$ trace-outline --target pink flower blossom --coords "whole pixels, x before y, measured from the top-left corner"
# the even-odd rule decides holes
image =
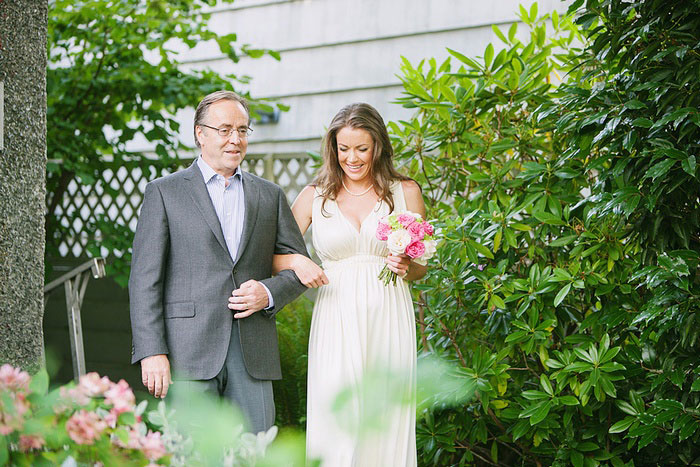
[[[103,419],[108,426],[115,429],[118,419],[119,414],[115,409],[111,409],[108,414],[103,417]]]
[[[149,430],[148,434],[140,438],[141,450],[148,459],[153,460],[159,459],[167,454],[167,452],[160,432],[153,432]]]
[[[23,416],[29,409],[29,404],[24,393],[8,393],[4,399],[4,401],[0,401],[0,434],[7,435],[16,430],[21,430],[24,424]],[[5,407],[3,402],[11,401],[11,407]]]
[[[118,446],[124,448],[139,450],[141,449],[141,443],[140,439],[141,437],[137,430],[132,427],[127,428],[128,439],[126,444],[120,438],[116,437],[113,438],[113,443]]]
[[[66,423],[65,427],[68,434],[72,440],[79,444],[90,445],[94,444],[94,441],[99,438],[102,432],[107,426],[105,422],[95,413],[84,410],[80,410],[71,416],[71,417]]]
[[[434,231],[434,227],[428,222],[426,221],[422,223],[423,229],[426,235],[433,235]]]
[[[424,236],[423,223],[414,222],[407,227],[407,230],[411,236],[412,240],[417,241],[423,240]]]
[[[101,378],[97,372],[91,372],[80,377],[79,387],[83,392],[86,395],[90,397],[102,396],[110,387],[112,383],[106,376]]]
[[[400,224],[406,228],[416,220],[416,218],[412,215],[407,213],[403,213],[398,215],[397,220]]]
[[[422,241],[414,241],[407,246],[405,252],[408,256],[415,259],[421,257],[425,252],[425,246]]]
[[[64,386],[60,388],[60,397],[63,403],[56,406],[56,410],[60,412],[72,408],[76,405],[81,406],[87,405],[90,401],[90,398],[79,386],[71,387]]]
[[[377,228],[376,235],[377,239],[381,241],[385,241],[388,239],[388,235],[390,234],[392,229],[390,225],[382,222],[380,221]]]
[[[0,389],[5,389],[17,391],[20,390],[28,390],[29,387],[30,377],[28,373],[12,366],[8,364],[3,364],[0,368]]]
[[[45,444],[45,440],[41,437],[37,435],[20,435],[19,442],[19,447],[20,451],[25,452],[36,449],[41,449]]]
[[[126,381],[122,379],[117,383],[113,383],[109,389],[105,393],[105,399],[107,403],[113,405],[114,409],[119,413],[133,410],[135,405],[135,397],[133,392]]]

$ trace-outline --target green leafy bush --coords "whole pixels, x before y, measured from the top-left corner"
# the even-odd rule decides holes
[[[301,296],[288,305],[282,312],[276,315],[279,348],[283,375],[283,379],[273,383],[276,412],[276,423],[281,426],[304,428],[306,416],[306,400],[308,345],[313,304],[306,296]]]
[[[675,79],[688,74],[673,62],[663,74],[643,76],[629,62],[645,50],[639,39],[657,40],[650,28],[681,29],[674,41],[685,41],[686,61],[697,60],[698,38],[684,28],[693,7],[655,2],[591,2],[575,23],[572,15],[551,14],[538,19],[536,4],[528,11],[521,7],[521,20],[530,27],[529,41],[520,41],[516,24],[505,33],[493,27],[505,47],[500,51],[490,44],[478,61],[451,50],[452,58],[439,65],[433,58],[415,66],[404,59],[402,72],[405,94],[398,102],[417,111],[411,120],[390,124],[399,159],[423,188],[430,216],[441,226],[444,239],[428,278],[414,288],[419,306],[419,339],[422,350],[446,357],[476,395],[468,404],[427,409],[420,415],[417,433],[421,465],[449,465],[475,462],[535,465],[582,465],[691,462],[698,457],[698,371],[698,251],[696,220],[699,214],[697,170],[689,170],[699,141],[693,99]],[[677,152],[657,149],[672,147],[658,134],[638,134],[639,118],[649,118]],[[636,75],[642,80],[629,89],[646,86],[644,94],[624,95],[614,78],[627,84]],[[665,108],[657,109],[655,86],[685,94],[662,100]],[[659,219],[661,226],[685,218],[686,225],[670,224],[660,241],[648,219]],[[633,143],[626,143],[632,130],[638,133]],[[615,114],[632,110],[635,117]],[[633,50],[615,48],[616,41]]]

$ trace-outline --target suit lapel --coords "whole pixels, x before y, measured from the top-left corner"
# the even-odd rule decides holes
[[[227,246],[225,242],[222,229],[218,218],[215,211],[205,184],[203,176],[196,164],[196,160],[185,172],[184,178],[188,180],[189,188],[189,193],[198,209],[215,236],[217,240],[224,250],[230,259],[230,255]]]
[[[245,217],[243,230],[234,264],[238,262],[252,235],[255,224],[257,218],[259,202],[259,188],[254,177],[242,170],[242,177],[245,208]]]

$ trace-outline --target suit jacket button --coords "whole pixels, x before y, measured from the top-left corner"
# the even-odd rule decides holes
[[[232,274],[236,274],[237,272],[237,271],[235,268],[232,272],[234,273]]]

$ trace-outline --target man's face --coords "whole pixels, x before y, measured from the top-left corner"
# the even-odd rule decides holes
[[[243,106],[238,102],[230,100],[221,100],[210,105],[203,123],[214,128],[230,128],[234,129],[228,137],[221,137],[216,130],[200,126],[196,127],[197,138],[200,144],[203,159],[217,173],[225,177],[231,177],[245,156],[248,143],[247,137],[241,138],[235,129],[248,127],[249,117]]]

